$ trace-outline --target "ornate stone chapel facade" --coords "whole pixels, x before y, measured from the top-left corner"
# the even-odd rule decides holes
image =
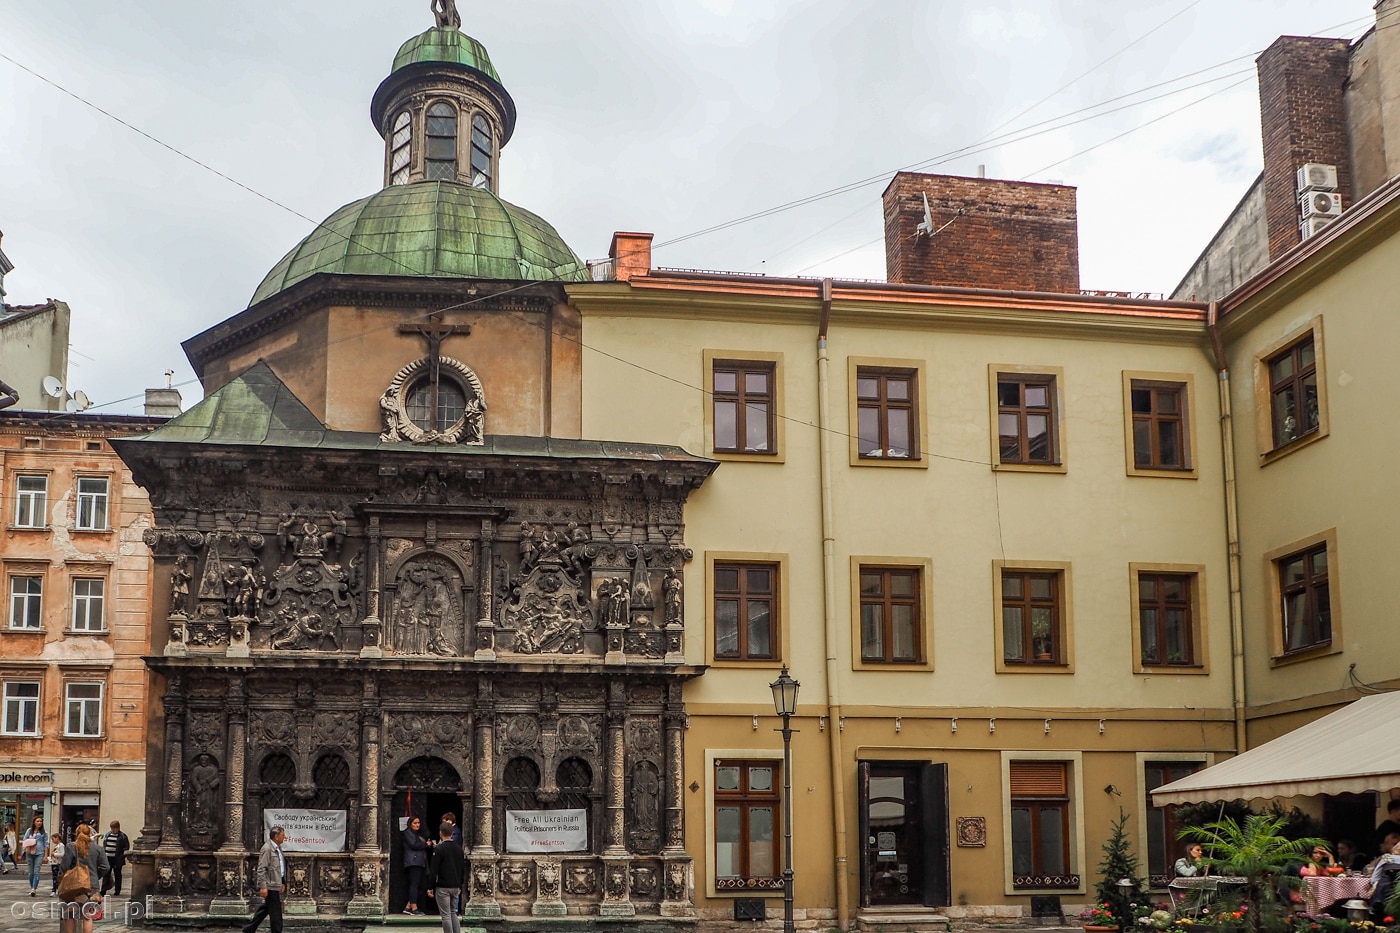
[[[683,682],[697,672],[685,665],[682,584],[685,500],[717,464],[671,447],[580,440],[580,325],[560,282],[586,280],[585,267],[545,221],[497,197],[497,159],[514,126],[514,107],[483,49],[447,19],[402,47],[371,108],[385,145],[385,190],[334,213],[270,272],[248,309],[185,343],[207,392],[202,402],[151,435],[115,444],[154,505],[155,580],[151,666],[164,679],[163,720],[153,723],[144,830],[133,854],[138,894],[151,893],[156,917],[244,914],[266,810],[344,811],[345,842],[339,851],[288,852],[288,910],[371,919],[403,908],[402,818],[418,815],[430,834],[447,812],[458,818],[470,862],[469,916],[692,916],[692,864],[683,847]],[[512,851],[505,832],[508,812],[584,810],[587,844],[555,855]]]

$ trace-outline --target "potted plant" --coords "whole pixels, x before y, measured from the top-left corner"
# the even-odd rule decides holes
[[[1100,903],[1080,913],[1079,917],[1086,933],[1107,933],[1121,929],[1110,906],[1105,903]]]
[[[1282,925],[1280,905],[1275,891],[1280,887],[1295,887],[1300,880],[1285,874],[1290,863],[1305,862],[1313,846],[1326,845],[1325,840],[1312,837],[1288,839],[1281,833],[1288,821],[1286,815],[1270,813],[1247,815],[1243,821],[1226,819],[1199,826],[1188,826],[1179,833],[1180,837],[1201,844],[1205,852],[1204,861],[1214,875],[1244,877],[1241,910],[1224,912],[1227,916],[1217,917],[1218,924],[1232,921],[1258,932],[1266,927],[1272,929]]]

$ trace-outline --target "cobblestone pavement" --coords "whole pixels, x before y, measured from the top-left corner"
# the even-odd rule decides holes
[[[37,896],[30,898],[29,893],[28,872],[21,861],[22,868],[0,875],[0,933],[17,933],[21,931],[56,931],[59,926],[59,911],[60,903],[56,897],[51,897],[52,880],[49,868],[42,866]],[[124,927],[124,914],[139,907],[137,903],[110,897],[106,906],[104,920],[94,923],[94,930],[108,930],[114,933]]]

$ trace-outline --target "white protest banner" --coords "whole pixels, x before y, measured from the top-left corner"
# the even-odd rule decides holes
[[[588,842],[586,809],[557,809],[559,810],[506,810],[506,851],[512,853],[559,852],[586,851]]]
[[[288,852],[344,852],[347,827],[347,814],[345,810],[270,809],[264,810],[265,831],[270,831],[273,826],[280,826],[286,831],[286,838],[281,847]]]

